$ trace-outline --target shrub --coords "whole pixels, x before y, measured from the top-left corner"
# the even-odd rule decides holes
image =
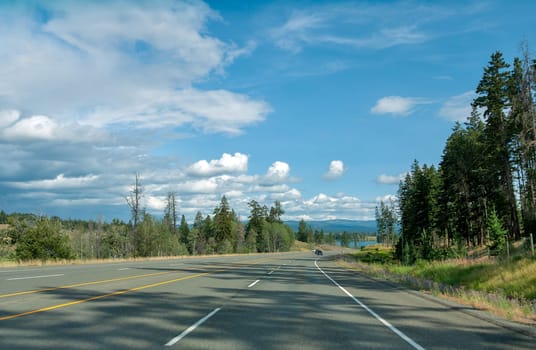
[[[72,259],[73,255],[69,244],[69,240],[67,236],[61,232],[61,223],[58,221],[50,221],[45,217],[38,218],[34,227],[30,227],[21,234],[15,252],[17,260],[30,260],[34,259],[45,260]]]
[[[490,242],[488,243],[491,253],[497,255],[502,255],[506,251],[507,237],[507,231],[504,229],[501,221],[497,215],[496,211],[493,209],[488,219],[487,226],[490,239]]]

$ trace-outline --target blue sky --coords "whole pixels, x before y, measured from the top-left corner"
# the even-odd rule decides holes
[[[134,174],[139,172],[144,190],[144,206],[154,215],[162,215],[166,194],[175,191],[180,212],[191,220],[198,210],[209,215],[224,194],[244,219],[248,214],[247,202],[253,199],[268,206],[280,199],[286,212],[285,219],[373,219],[377,201],[396,197],[399,179],[414,161],[438,165],[445,141],[455,122],[465,120],[484,66],[494,51],[501,50],[509,63],[519,54],[522,41],[536,46],[534,19],[536,2],[530,1],[195,1],[84,1],[0,1],[0,135],[0,209],[83,219],[128,219],[129,213],[125,200],[134,181]]]

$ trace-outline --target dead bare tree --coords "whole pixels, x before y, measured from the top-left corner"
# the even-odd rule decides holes
[[[125,197],[127,203],[131,210],[131,214],[135,233],[142,213],[141,202],[143,190],[140,179],[140,174],[136,172],[135,177],[135,182],[130,192],[129,196]]]
[[[167,200],[165,212],[164,216],[166,224],[174,235],[177,235],[177,214],[175,193],[173,192],[169,192],[167,196]]]

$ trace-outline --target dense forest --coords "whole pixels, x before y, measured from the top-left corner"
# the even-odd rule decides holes
[[[528,50],[525,46],[522,58],[515,58],[512,65],[506,63],[501,52],[494,52],[476,89],[476,97],[472,104],[472,112],[464,124],[456,123],[446,142],[439,166],[420,164],[416,159],[399,187],[397,208],[393,203],[381,203],[376,212],[380,237],[392,241],[394,224],[399,220],[401,233],[397,246],[397,257],[407,264],[420,259],[434,259],[455,256],[470,247],[488,247],[489,255],[499,255],[505,252],[508,243],[536,233],[536,119],[535,102],[536,80],[536,61],[529,58]]]

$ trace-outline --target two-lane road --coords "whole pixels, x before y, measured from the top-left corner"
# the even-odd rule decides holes
[[[166,348],[207,349],[517,349],[534,349],[535,339],[474,317],[460,309],[443,305],[401,288],[375,281],[338,267],[329,256],[318,259],[310,253],[283,253],[261,255],[197,258],[125,263],[0,269],[0,349],[143,349]]]

